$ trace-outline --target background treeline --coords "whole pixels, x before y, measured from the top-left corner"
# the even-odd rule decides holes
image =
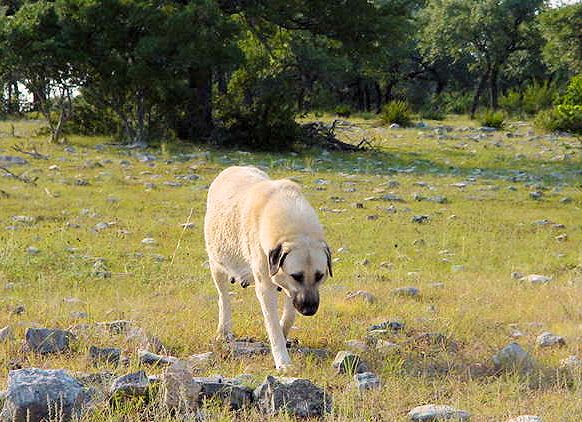
[[[0,4],[0,117],[37,112],[47,118],[54,141],[68,133],[115,135],[124,141],[143,143],[169,136],[192,141],[213,141],[225,144],[245,143],[251,147],[276,148],[292,143],[302,135],[294,117],[310,111],[335,113],[345,116],[355,112],[381,114],[386,121],[407,124],[411,112],[422,118],[439,119],[450,113],[480,113],[498,110],[515,115],[534,116],[540,125],[551,130],[582,131],[582,3],[552,9],[542,0],[199,0],[185,1],[145,0],[78,0],[34,1],[2,0]]]

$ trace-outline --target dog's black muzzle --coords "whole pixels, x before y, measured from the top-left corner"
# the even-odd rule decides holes
[[[300,292],[294,296],[293,300],[293,304],[296,309],[300,313],[305,316],[310,316],[314,315],[317,311],[319,306],[319,295],[317,291],[313,292]]]

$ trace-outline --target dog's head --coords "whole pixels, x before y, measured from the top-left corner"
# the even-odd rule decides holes
[[[269,270],[272,281],[284,291],[293,301],[294,307],[302,314],[308,316],[314,315],[317,311],[319,306],[319,287],[326,278],[332,276],[331,253],[327,244],[323,241],[306,239],[296,241],[284,242],[269,251]]]

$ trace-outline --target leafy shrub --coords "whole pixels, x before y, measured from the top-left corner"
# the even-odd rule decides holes
[[[91,136],[98,135],[115,135],[119,134],[121,123],[115,114],[110,110],[92,105],[81,95],[73,99],[72,114],[65,126],[65,132]]]
[[[442,94],[438,97],[438,101],[440,105],[440,107],[445,113],[462,114],[468,113],[470,111],[472,103],[472,97],[470,93],[456,92],[447,92]]]
[[[395,123],[401,126],[409,126],[412,120],[410,108],[406,102],[401,100],[395,100],[397,101],[392,101],[386,104],[382,107],[381,116],[381,120],[385,123],[391,124]]]
[[[339,116],[340,117],[348,118],[351,116],[352,112],[350,106],[343,104],[342,105],[338,105],[335,109],[335,114]]]
[[[501,111],[486,110],[480,117],[480,124],[483,126],[498,128],[499,129],[503,127],[505,123],[505,114]]]
[[[582,74],[571,79],[558,105],[552,109],[542,111],[536,116],[535,125],[548,131],[556,131],[563,130],[578,133],[582,133]]]
[[[527,86],[523,93],[522,104],[523,111],[529,114],[535,114],[542,110],[552,107],[554,99],[556,96],[557,91],[554,85],[546,81],[542,83],[535,81],[533,83]]]
[[[582,106],[582,75],[578,75],[571,79],[561,100],[561,104],[567,105],[578,106]]]
[[[499,106],[504,110],[510,113],[518,113],[522,111],[523,103],[522,96],[519,90],[513,88],[499,98]]]

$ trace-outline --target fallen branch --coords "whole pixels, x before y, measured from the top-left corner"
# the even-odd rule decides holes
[[[4,167],[0,167],[0,170],[3,170],[8,176],[16,179],[24,183],[31,184],[35,186],[36,186],[36,182],[38,179],[38,177],[30,178],[25,175],[26,172],[19,175],[16,174]]]
[[[23,148],[22,144],[16,144],[12,146],[12,149],[17,152],[30,156],[35,159],[39,159],[48,160],[49,156],[42,154],[37,151],[36,147],[33,147],[32,151],[27,151]]]
[[[3,198],[8,198],[11,196],[5,191],[0,189],[0,197]]]
[[[336,129],[342,124],[342,121],[335,119],[330,126],[322,122],[314,122],[305,124],[301,126],[306,138],[306,143],[312,145],[316,145],[330,150],[351,152],[364,151],[368,149],[372,149],[371,143],[364,138],[359,144],[355,145],[341,141],[337,137],[335,133]]]

